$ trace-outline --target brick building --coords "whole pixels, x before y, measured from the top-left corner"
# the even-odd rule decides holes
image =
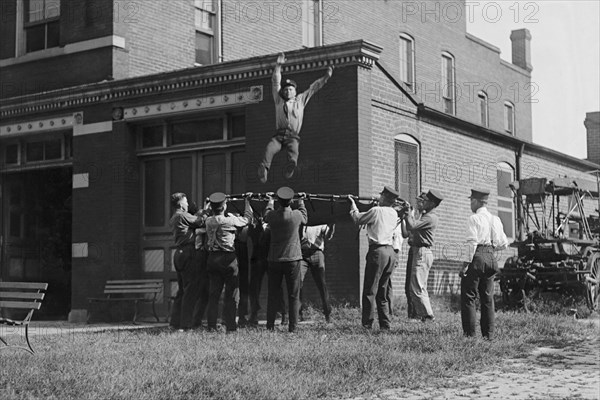
[[[284,156],[276,157],[268,183],[261,185],[255,174],[264,146],[273,133],[274,115],[270,81],[276,53],[285,50],[288,60],[283,72],[298,82],[300,91],[321,75],[329,64],[336,67],[332,79],[310,102],[303,128],[299,167],[289,186],[307,192],[371,195],[392,184],[410,201],[422,189],[436,188],[444,194],[430,289],[437,292],[457,289],[455,267],[461,259],[462,227],[470,212],[466,197],[471,186],[488,187],[493,194],[490,209],[503,219],[509,237],[516,238],[515,209],[507,183],[518,177],[567,175],[580,178],[598,167],[597,160],[581,160],[531,143],[531,89],[530,35],[527,30],[512,31],[512,64],[501,60],[498,48],[466,33],[466,9],[460,2],[318,1],[258,3],[223,0],[128,1],[98,0],[4,0],[2,4],[0,55],[0,162],[2,186],[2,280],[49,280],[48,315],[67,315],[73,321],[85,318],[86,298],[100,293],[106,279],[149,277],[164,279],[162,313],[177,287],[172,266],[168,195],[181,190],[197,201],[218,190],[230,193],[272,191],[287,182],[283,177]],[[336,221],[339,229],[327,252],[327,276],[333,298],[358,303],[367,240],[349,222],[347,205],[316,203],[309,207],[311,222]],[[403,268],[398,268],[393,279],[397,288],[403,285]]]

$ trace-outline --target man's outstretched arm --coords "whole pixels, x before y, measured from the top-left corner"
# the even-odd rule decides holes
[[[314,94],[320,90],[327,82],[331,77],[333,73],[333,66],[329,66],[326,71],[325,75],[313,82],[307,90],[298,96],[298,97],[302,98],[304,104],[306,104]]]
[[[281,67],[286,61],[284,53],[280,53],[276,61],[276,65],[275,65],[272,77],[272,93],[275,100],[279,99],[279,92],[281,88]]]

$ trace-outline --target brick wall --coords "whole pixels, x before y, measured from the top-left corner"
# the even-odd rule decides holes
[[[436,231],[434,254],[434,266],[429,278],[429,291],[435,293],[451,292],[459,293],[459,281],[456,269],[465,258],[464,237],[465,224],[471,212],[467,197],[472,187],[490,189],[491,196],[488,208],[493,214],[497,214],[497,163],[506,163],[515,168],[516,156],[514,151],[485,139],[468,136],[442,126],[438,126],[417,117],[416,113],[378,68],[372,71],[372,94],[371,162],[366,169],[372,173],[372,192],[378,192],[384,184],[393,185],[395,177],[394,136],[404,133],[414,138],[420,145],[420,172],[421,190],[436,189],[442,193],[444,200],[436,211],[440,217],[440,224]],[[537,176],[553,178],[559,174],[590,179],[590,175],[564,162],[558,162],[553,159],[546,159],[526,151],[521,163],[523,178]],[[408,246],[404,243],[399,264],[393,276],[394,287],[401,289],[404,285],[405,269]],[[499,265],[503,265],[506,258],[516,253],[512,248],[499,254]],[[592,213],[594,202],[586,202],[586,211]],[[402,292],[396,290],[396,297]]]
[[[466,9],[464,2],[446,1],[432,1],[414,2],[357,0],[351,1],[324,1],[324,45],[361,38],[384,47],[381,59],[393,75],[399,77],[399,34],[404,33],[414,37],[417,89],[416,94],[430,107],[443,111],[441,72],[441,52],[450,52],[455,58],[457,93],[457,116],[473,123],[480,123],[479,104],[477,94],[479,90],[485,89],[489,98],[490,128],[504,133],[503,110],[504,101],[510,101],[515,105],[517,137],[531,141],[531,102],[535,95],[530,95],[530,75],[526,71],[501,61],[499,51],[481,41],[466,36]],[[506,32],[506,40],[509,40],[510,32]],[[372,28],[375,20],[377,29]]]
[[[9,98],[33,93],[37,93],[106,80],[112,75],[112,48],[102,48],[95,50],[81,53],[77,53],[26,63],[0,68],[0,98]]]
[[[122,122],[113,124],[113,131],[73,137],[73,174],[89,173],[89,187],[73,189],[73,226],[72,239],[74,243],[88,243],[89,254],[88,258],[74,258],[72,273],[72,309],[87,309],[87,297],[101,295],[104,283],[108,279],[126,279],[140,276],[140,264],[139,233],[140,219],[139,194],[141,189],[138,174],[138,161],[135,155],[135,141],[126,124]],[[84,124],[110,120],[112,107],[107,105],[84,110]]]
[[[181,69],[194,66],[195,58],[195,40],[194,17],[192,0],[178,0],[165,2],[152,0],[139,2],[121,2],[121,9],[119,15],[115,19],[114,29],[116,34],[126,38],[126,47],[129,57],[128,70],[125,75],[121,70],[117,74],[131,77]]]
[[[0,60],[15,57],[16,24],[16,0],[5,0],[0,2],[0,35],[2,39],[0,42]]]
[[[237,0],[223,0],[223,53],[224,61],[246,58],[285,51],[298,49],[302,47],[302,40],[301,7],[299,1],[291,0],[286,0],[279,2],[249,2]]]

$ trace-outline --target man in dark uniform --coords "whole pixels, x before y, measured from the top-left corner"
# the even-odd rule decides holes
[[[409,213],[405,219],[407,230],[412,234],[411,253],[411,267],[410,294],[414,308],[415,316],[423,321],[434,320],[434,316],[427,290],[427,285],[429,273],[433,263],[433,254],[431,249],[434,243],[434,232],[438,224],[439,219],[434,209],[441,203],[442,197],[436,190],[430,190],[421,198],[422,202],[421,206],[422,214],[420,219],[416,220],[414,211]]]
[[[195,252],[195,229],[200,227],[202,220],[188,212],[188,200],[184,193],[179,192],[171,194],[171,204],[175,210],[170,220],[170,225],[173,233],[176,248],[173,260],[178,282],[178,291],[174,301],[170,322],[171,328],[185,330],[191,329],[193,324],[193,316],[200,290],[200,271]]]
[[[476,331],[476,298],[479,293],[481,313],[480,326],[483,338],[493,339],[495,320],[495,314],[493,294],[494,290],[494,276],[498,271],[498,267],[494,252],[506,248],[508,241],[503,229],[502,223],[499,218],[491,214],[486,207],[489,197],[489,190],[472,189],[470,199],[472,213],[467,222],[467,261],[460,273],[461,279],[461,315],[463,331],[465,336],[474,336]]]
[[[351,195],[347,196],[351,205],[350,216],[357,225],[366,225],[369,244],[369,250],[367,254],[362,297],[362,326],[368,329],[372,328],[376,309],[377,311],[380,330],[390,330],[390,312],[387,300],[388,283],[396,261],[396,257],[393,247],[393,237],[397,224],[397,213],[392,207],[395,199],[399,196],[397,192],[386,185],[380,195],[378,206],[373,207],[366,212],[360,213]]]
[[[276,191],[280,207],[275,211],[274,207],[274,201],[271,197],[265,211],[264,221],[268,223],[271,233],[271,239],[268,257],[269,269],[268,283],[269,288],[267,310],[267,329],[273,330],[276,313],[279,303],[282,279],[285,277],[288,295],[289,317],[289,332],[294,332],[297,327],[300,303],[299,299],[300,293],[300,263],[302,256],[299,234],[300,225],[308,223],[307,212],[303,200],[305,193],[299,193],[298,210],[291,210],[291,202],[294,196],[294,191],[288,187],[282,187]]]

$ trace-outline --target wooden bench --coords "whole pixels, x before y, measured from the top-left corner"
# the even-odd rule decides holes
[[[6,340],[0,337],[0,341],[5,345],[0,349],[13,348],[17,348],[25,350],[31,353],[35,353],[31,345],[28,335],[28,328],[33,314],[35,310],[39,310],[45,295],[48,285],[47,283],[11,282],[0,282],[0,325],[21,326],[25,326],[25,338],[27,343],[27,347],[13,345],[9,345]],[[3,311],[9,309],[18,311],[15,312],[27,313],[24,318],[5,318]]]
[[[97,298],[88,298],[90,305],[93,303],[106,303],[133,302],[134,306],[133,324],[137,322],[138,312],[138,304],[143,303],[151,303],[154,316],[159,323],[159,318],[156,312],[155,304],[159,293],[163,290],[163,279],[138,279],[136,280],[108,280],[105,285],[104,290],[105,297]],[[90,322],[91,314],[91,306],[88,310],[88,323]]]

